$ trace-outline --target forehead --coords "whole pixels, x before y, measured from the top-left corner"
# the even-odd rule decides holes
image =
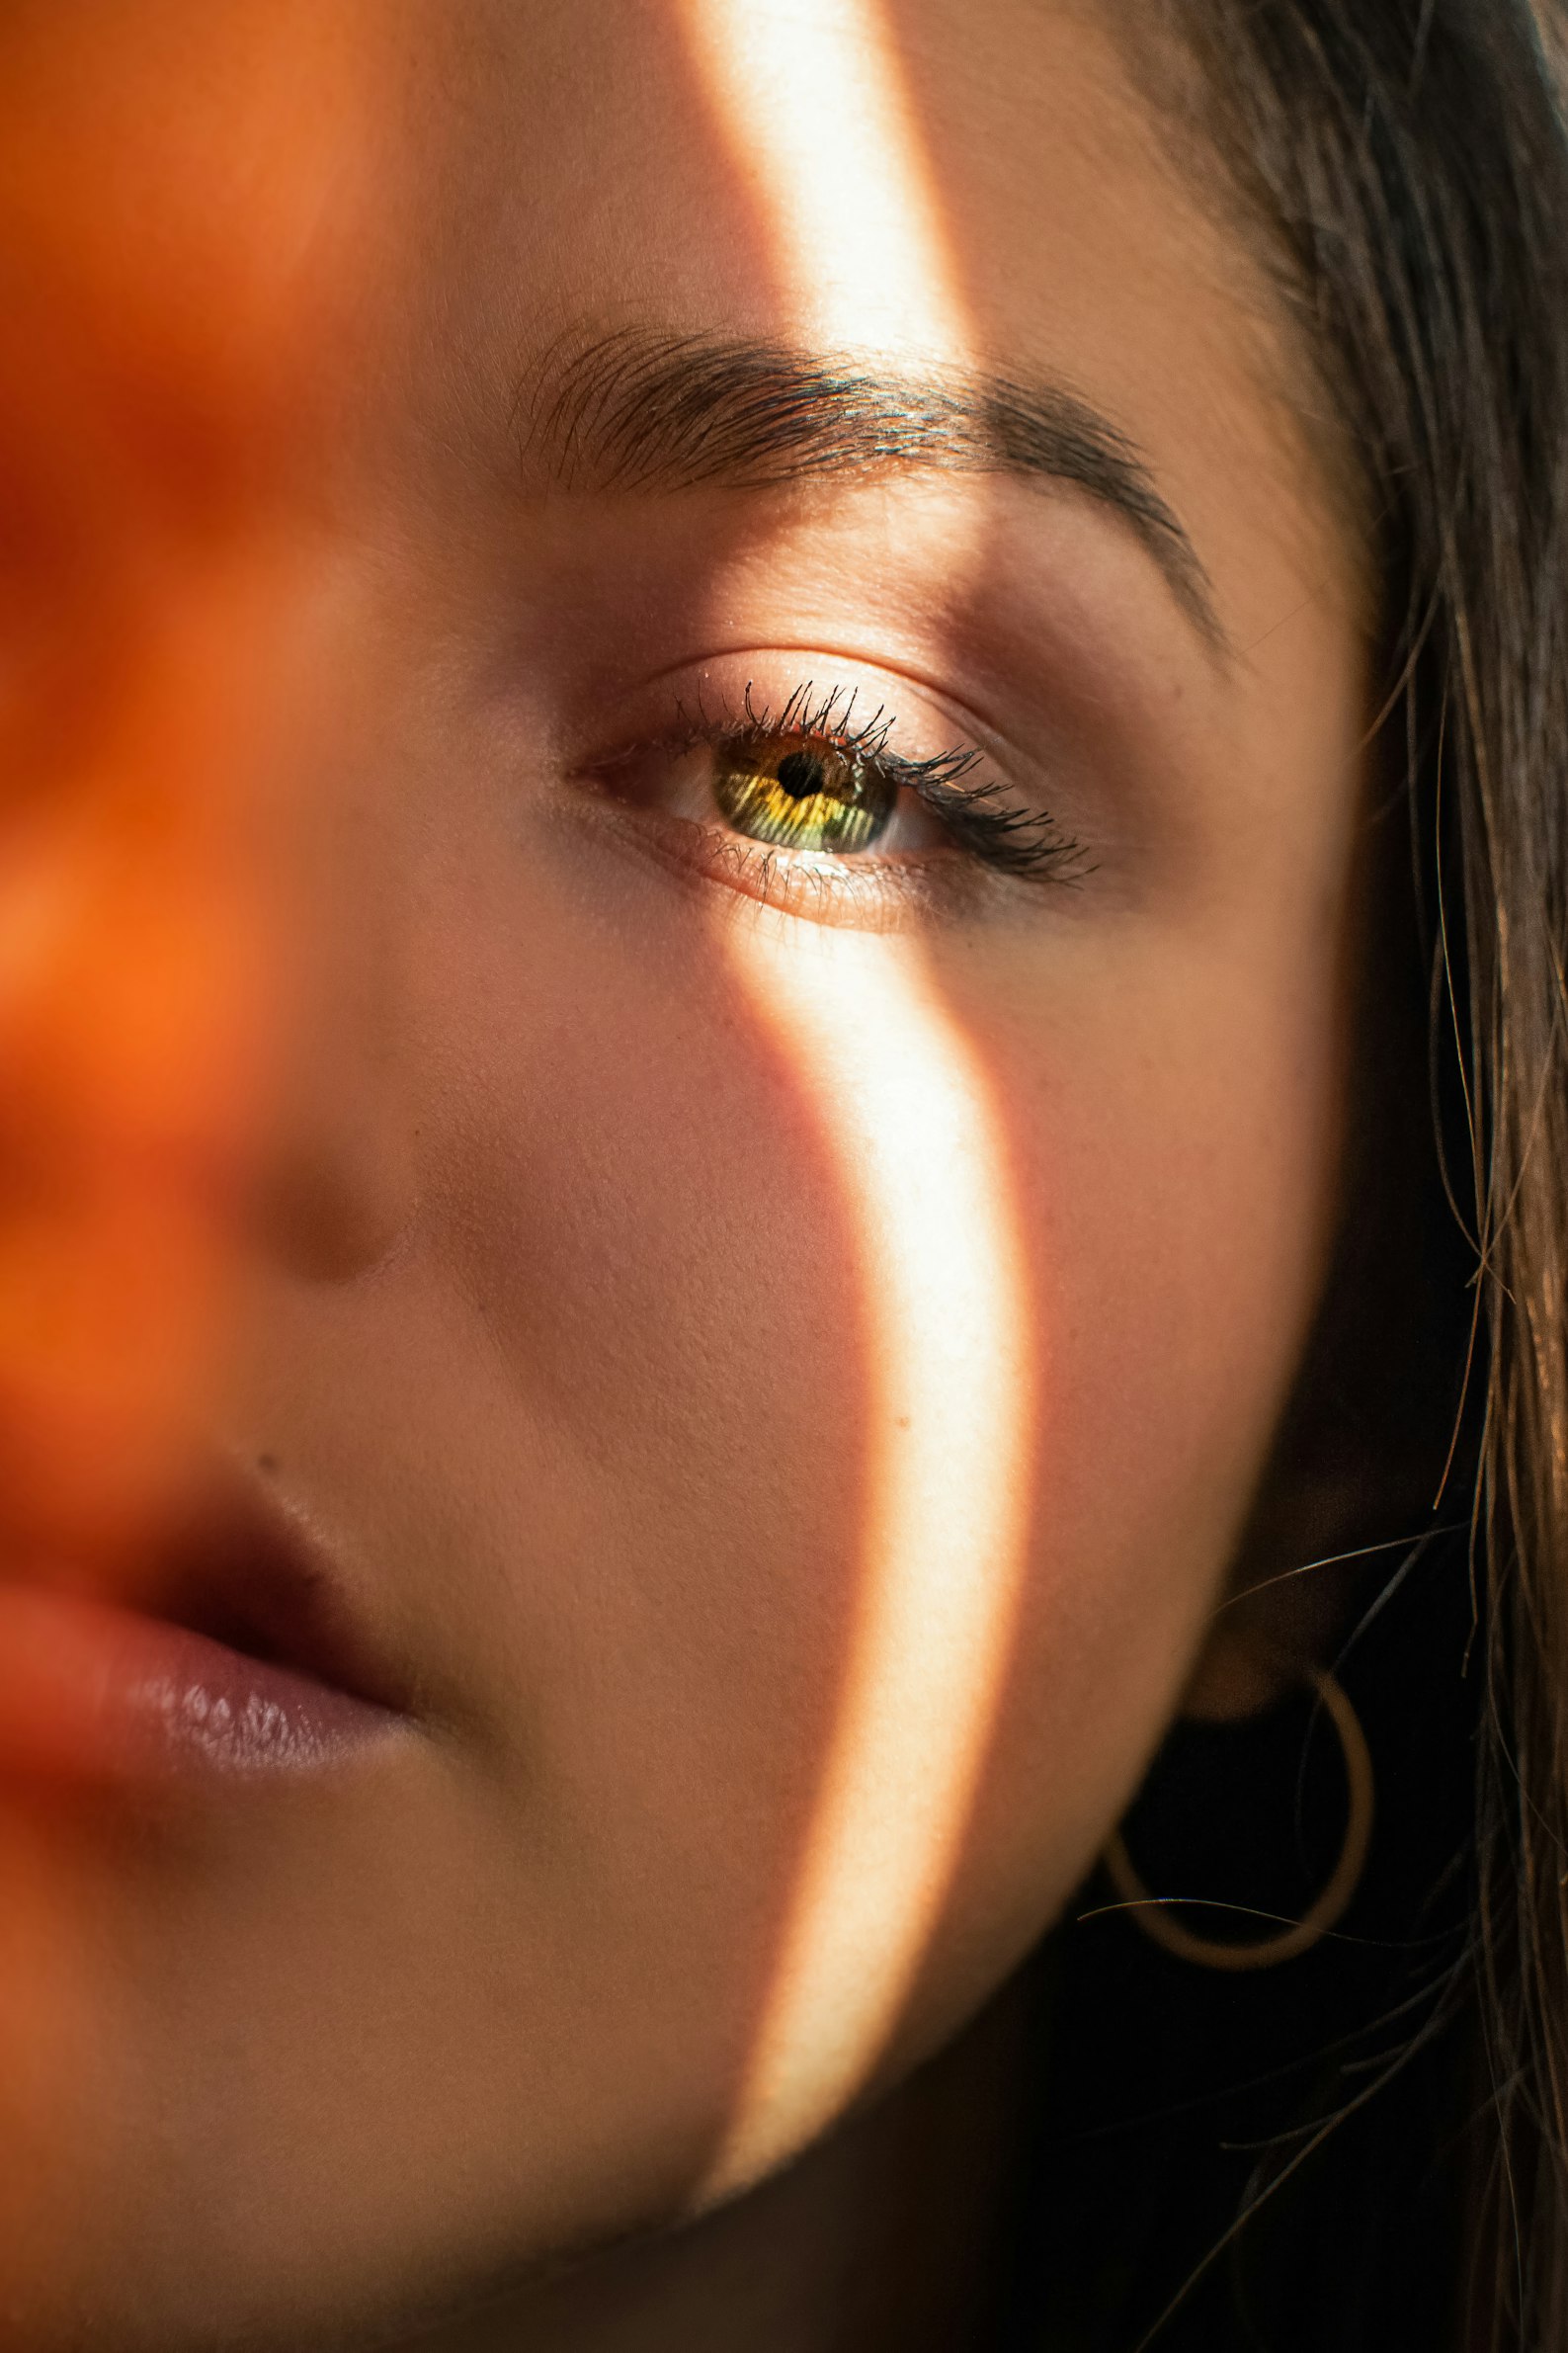
[[[1196,545],[1233,642],[1245,646],[1306,593],[1350,571],[1329,495],[1292,414],[1289,354],[1247,251],[1185,185],[1114,45],[1088,10],[1034,0],[443,0],[376,31],[389,139],[388,266],[400,293],[389,312],[412,360],[396,372],[416,401],[446,410],[456,442],[514,433],[519,390],[561,344],[624,330],[787,339],[797,347],[913,354],[925,367],[963,364],[1067,389],[1124,433]]]

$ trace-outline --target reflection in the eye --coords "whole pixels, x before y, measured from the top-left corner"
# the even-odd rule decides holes
[[[1009,1648],[1024,1557],[1034,1383],[1024,1256],[1007,1184],[1005,1141],[985,1074],[908,941],[780,924],[729,926],[733,966],[759,1020],[768,1024],[825,1128],[863,1268],[870,1375],[865,1527],[852,1639],[832,1741],[750,2070],[714,2179],[724,2186],[752,2174],[831,2119],[873,2064],[917,1970],[960,1846]]]

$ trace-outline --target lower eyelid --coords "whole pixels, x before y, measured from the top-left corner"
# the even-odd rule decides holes
[[[692,879],[726,888],[792,915],[821,923],[846,922],[888,929],[935,898],[930,861],[882,859],[868,853],[847,861],[825,854],[790,850],[683,820],[672,820],[694,838],[688,847],[671,853]]]

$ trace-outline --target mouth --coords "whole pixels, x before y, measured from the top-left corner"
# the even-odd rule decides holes
[[[321,1774],[409,1727],[409,1695],[358,1625],[328,1552],[305,1524],[253,1485],[237,1483],[206,1499],[137,1575],[133,1593],[113,1596],[62,1589],[52,1582],[0,1581],[0,1771],[66,1780],[293,1776]]]

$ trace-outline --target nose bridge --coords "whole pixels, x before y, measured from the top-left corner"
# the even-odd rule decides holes
[[[412,1221],[417,1195],[406,889],[390,832],[361,792],[318,809],[296,887],[289,890],[282,964],[287,1001],[274,1103],[264,1127],[254,1198],[257,1238],[264,1254],[285,1271],[305,1280],[342,1282],[374,1268],[394,1252]]]

